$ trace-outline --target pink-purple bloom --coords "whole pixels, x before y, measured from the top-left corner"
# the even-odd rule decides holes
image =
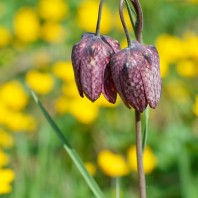
[[[113,79],[117,90],[122,99],[126,106],[130,108],[132,107],[138,111],[143,112],[148,105],[153,108],[155,108],[159,102],[161,91],[161,83],[159,61],[159,56],[157,51],[155,47],[150,45],[143,45],[134,40],[131,46],[120,51],[114,55],[111,59],[110,65]]]
[[[75,79],[78,89],[80,96],[83,98],[84,94],[92,101],[97,100],[102,93],[109,102],[115,103],[117,95],[117,91],[112,78],[111,71],[109,63],[112,55],[116,53],[120,50],[120,46],[118,42],[114,39],[110,37],[106,36],[98,36],[92,33],[85,33],[82,38],[78,43],[73,46],[72,53],[72,63],[74,71]]]

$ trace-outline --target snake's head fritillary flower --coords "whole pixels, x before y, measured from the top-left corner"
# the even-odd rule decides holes
[[[126,106],[130,108],[132,107],[136,110],[140,112],[144,111],[148,104],[152,108],[156,107],[159,101],[161,92],[161,82],[160,73],[159,58],[158,53],[155,47],[150,45],[142,45],[136,41],[133,41],[131,46],[120,51],[113,56],[110,63],[111,70],[113,79],[117,90],[122,99]]]
[[[116,53],[120,50],[120,46],[118,42],[112,38],[107,36],[98,36],[92,33],[85,33],[82,38],[78,43],[73,46],[72,53],[72,61],[74,72],[76,82],[80,96],[83,97],[84,94],[93,102],[98,99],[101,93],[102,93],[109,102],[114,103],[116,102],[117,93],[112,77],[109,63],[112,55]]]

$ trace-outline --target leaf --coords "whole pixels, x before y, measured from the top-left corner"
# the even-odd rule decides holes
[[[149,111],[150,107],[148,105],[145,111],[145,125],[143,137],[142,145],[142,149],[143,151],[146,145],[147,140],[148,130],[149,116]]]
[[[137,30],[136,25],[137,27],[136,15],[135,11],[132,9],[128,1],[129,0],[125,0],[125,1],[127,8],[129,16],[133,29],[136,36],[137,38],[136,32],[136,28]]]
[[[116,198],[120,198],[120,178],[118,177],[115,178],[116,188]]]
[[[104,195],[100,188],[93,178],[88,172],[85,167],[82,161],[79,156],[69,142],[65,137],[61,131],[48,113],[43,106],[36,95],[32,90],[31,92],[33,97],[35,101],[38,105],[51,126],[56,134],[60,140],[62,142],[63,146],[67,152],[78,169],[82,175],[95,196],[98,198],[100,198],[104,197]]]

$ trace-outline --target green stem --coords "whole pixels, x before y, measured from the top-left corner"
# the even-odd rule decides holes
[[[100,3],[98,11],[98,16],[96,30],[96,35],[99,36],[100,34],[100,25],[101,23],[102,9],[103,6],[104,0],[101,0]]]
[[[137,160],[138,174],[139,184],[140,198],[146,198],[146,185],[144,172],[143,165],[143,158],[142,145],[141,128],[141,116],[140,112],[136,111],[135,110],[135,115],[136,131],[136,150]]]
[[[116,198],[120,198],[120,178],[118,177],[115,178],[116,186]]]

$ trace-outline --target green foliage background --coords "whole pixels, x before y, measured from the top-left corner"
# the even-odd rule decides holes
[[[59,141],[31,97],[26,86],[25,76],[27,72],[33,69],[52,74],[55,80],[54,87],[52,91],[39,97],[56,122],[78,152],[84,162],[90,161],[96,166],[97,171],[94,177],[104,191],[107,197],[115,197],[115,179],[108,176],[100,169],[97,163],[97,157],[101,149],[108,149],[120,154],[126,158],[128,148],[135,143],[134,120],[134,110],[128,110],[121,102],[113,108],[98,105],[99,113],[93,121],[85,124],[81,122],[70,112],[61,113],[56,111],[55,104],[56,99],[61,95],[61,89],[63,82],[54,75],[51,69],[52,65],[59,61],[70,61],[72,45],[80,40],[81,35],[86,31],[78,22],[77,17],[81,2],[76,0],[64,1],[68,8],[68,14],[58,22],[65,31],[65,37],[60,41],[47,41],[45,37],[40,36],[34,41],[24,43],[17,36],[13,24],[17,11],[23,7],[31,7],[37,12],[39,0],[0,0],[0,27],[5,27],[11,33],[11,40],[7,45],[0,48],[0,86],[2,87],[9,81],[16,80],[21,83],[29,96],[29,102],[24,111],[36,118],[37,126],[32,132],[20,131],[14,131],[0,122],[0,127],[5,130],[14,137],[14,144],[12,148],[3,150],[10,158],[10,162],[7,166],[15,171],[15,179],[12,184],[13,188],[9,194],[0,195],[3,198],[61,198],[65,197],[78,198],[93,197],[82,177],[63,149]],[[168,73],[162,77],[163,82],[161,100],[156,110],[150,110],[150,115],[148,139],[148,143],[157,159],[157,166],[151,173],[146,176],[148,197],[153,198],[196,198],[198,194],[197,188],[198,184],[198,112],[198,98],[198,78],[198,57],[188,58],[196,67],[195,75],[185,75],[186,67],[183,74],[178,72],[177,65],[180,60],[175,60],[168,62]],[[143,39],[146,44],[155,44],[158,38],[165,34],[181,40],[186,32],[193,32],[198,40],[198,1],[172,0],[141,0],[144,16],[144,22]],[[131,171],[128,175],[121,178],[121,198],[138,197],[137,172]],[[106,33],[120,41],[125,40],[123,31],[112,24]],[[36,67],[36,56],[43,53],[48,55],[50,61],[44,63],[44,67]],[[119,1],[106,0],[105,2],[114,17],[118,10]],[[41,26],[45,23],[44,19],[38,14]],[[161,46],[166,45],[170,40],[164,40]],[[117,21],[112,17],[112,23]],[[182,89],[185,93],[176,91]],[[94,31],[91,26],[89,31]],[[131,29],[131,36],[134,37]],[[195,48],[195,55],[198,48]],[[91,11],[87,8],[86,12]]]

